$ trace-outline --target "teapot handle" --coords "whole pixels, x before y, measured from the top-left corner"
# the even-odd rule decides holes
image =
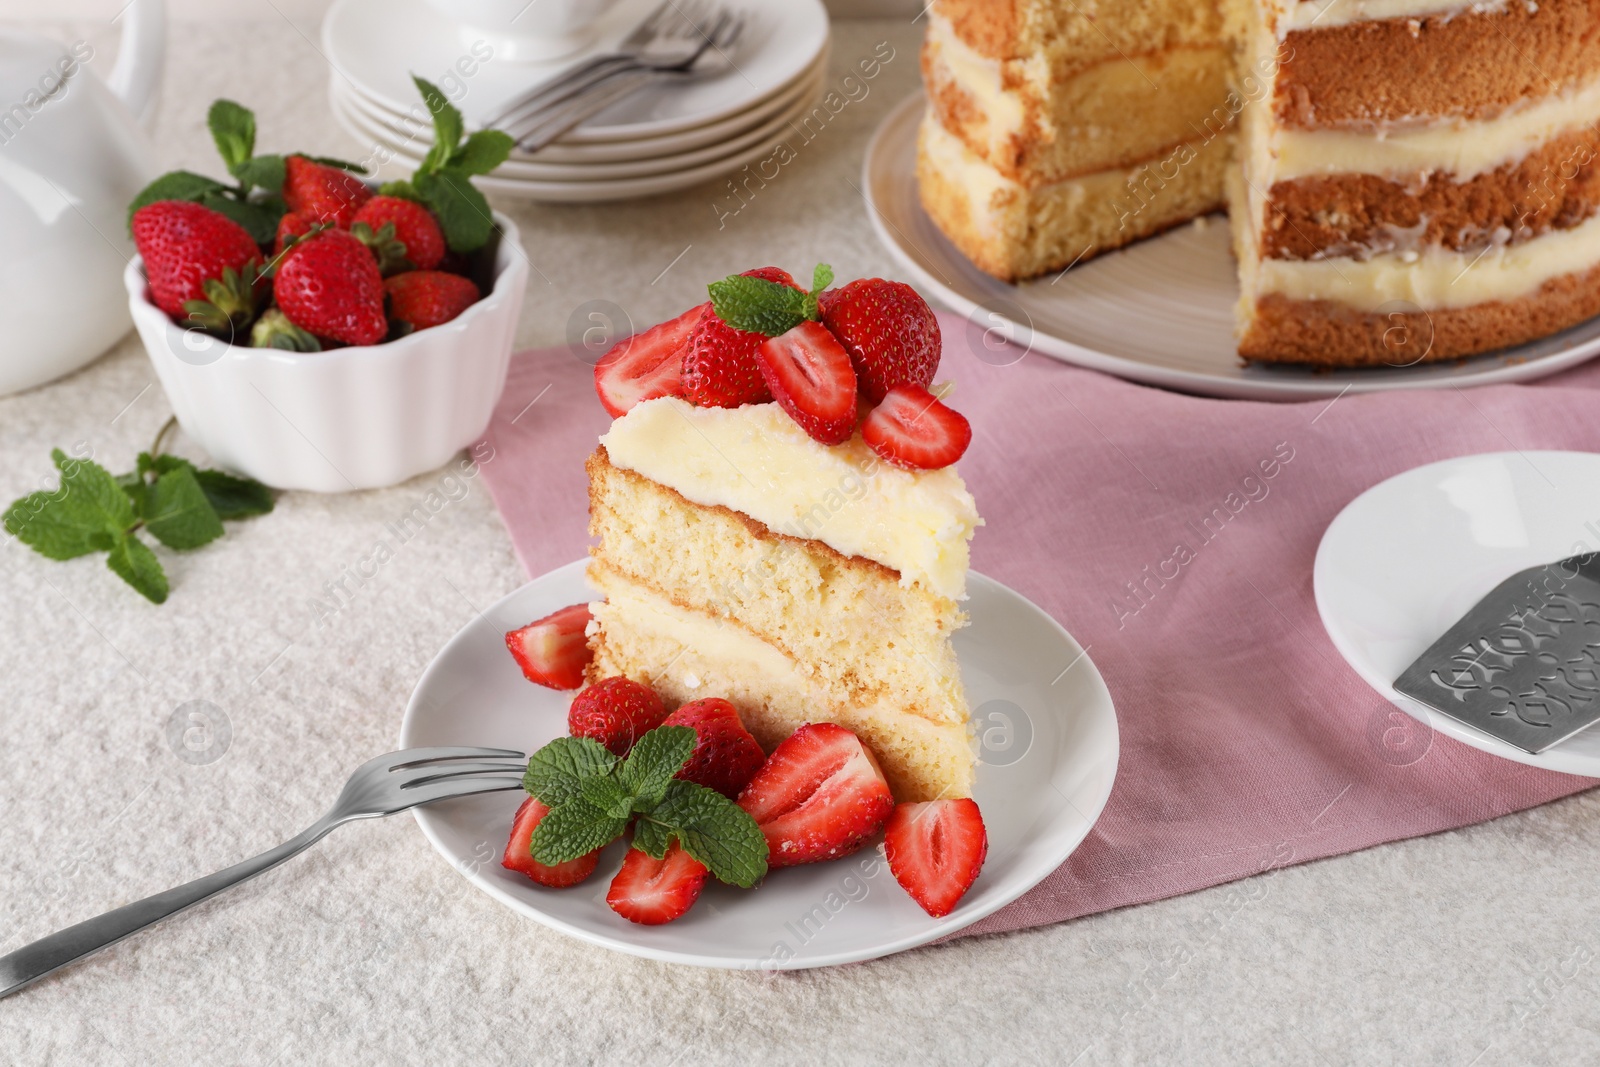
[[[146,124],[152,116],[164,66],[166,37],[166,16],[164,0],[131,0],[124,12],[124,25],[118,59],[107,83],[112,92],[124,102],[139,122]]]

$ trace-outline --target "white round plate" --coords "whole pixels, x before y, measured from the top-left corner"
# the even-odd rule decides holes
[[[473,178],[473,182],[484,192],[544,202],[580,203],[607,202],[665,194],[697,185],[769,156],[791,132],[786,122],[771,126],[766,135],[741,151],[684,170],[624,179],[554,182],[501,177],[498,173]],[[365,140],[375,137],[372,127],[335,101],[334,117],[352,136]],[[415,167],[422,158],[391,144],[396,161]],[[803,111],[809,102],[801,100],[796,111]]]
[[[781,113],[787,115],[802,97],[809,103],[816,96],[826,68],[827,49],[793,84],[744,111],[690,130],[653,137],[588,144],[560,140],[534,154],[514,150],[508,163],[524,163],[542,166],[591,166],[671,159],[696,151],[716,148]],[[415,155],[432,143],[431,122],[425,112],[399,114],[362,95],[344,79],[330,78],[330,91],[336,102],[377,123],[385,143],[418,146]]]
[[[347,79],[356,90],[392,112],[409,113],[419,98],[409,76],[414,72],[442,86],[448,73],[466,88],[455,101],[472,129],[505,102],[585,57],[577,55],[546,63],[520,63],[492,58],[478,62],[460,28],[423,0],[337,0],[323,21],[322,47],[337,76]],[[829,23],[820,0],[727,0],[727,6],[745,15],[745,31],[730,55],[730,69],[655,92],[635,94],[566,136],[569,143],[598,143],[681,132],[736,114],[790,85],[811,67],[828,43]],[[658,0],[624,0],[600,19],[594,51],[608,50],[658,5]],[[473,71],[469,78],[456,66],[461,61]]]
[[[1589,729],[1538,755],[1527,753],[1398,694],[1391,684],[1401,673],[1498,583],[1520,570],[1600,548],[1600,455],[1579,452],[1531,451],[1480,454],[1442,461],[1409,470],[1367,490],[1345,507],[1324,532],[1314,563],[1314,590],[1321,621],[1337,649],[1366,682],[1403,711],[1440,732],[1486,752],[1532,766],[1600,778],[1600,729]]]
[[[1413,366],[1327,371],[1244,363],[1237,354],[1233,333],[1233,309],[1239,294],[1227,223],[1220,213],[1095,258],[1067,272],[1017,284],[998,281],[974,267],[941,232],[920,206],[915,173],[917,130],[925,105],[920,93],[895,108],[880,127],[868,149],[862,175],[872,224],[891,254],[915,279],[961,314],[982,317],[982,325],[1004,327],[1012,340],[1053,357],[1143,383],[1220,397],[1293,401],[1363,392],[1526,381],[1546,376],[1600,355],[1600,318],[1521,347],[1462,360]]]
[[[414,811],[422,831],[439,852],[476,887],[517,912],[590,943],[657,960],[715,967],[768,970],[809,968],[871,959],[927,943],[977,921],[1017,898],[1060,866],[1088,834],[1110,794],[1118,758],[1118,730],[1111,697],[1092,661],[1066,631],[1021,595],[976,573],[969,580],[971,624],[954,637],[964,682],[981,726],[1009,730],[1008,743],[979,768],[975,797],[984,812],[989,840],[988,858],[978,880],[949,916],[933,920],[902,891],[872,846],[839,860],[774,871],[753,891],[709,883],[700,901],[683,918],[659,927],[635,927],[612,912],[603,901],[624,845],[612,844],[591,879],[571,889],[549,891],[502,867],[499,862],[521,794],[508,792],[448,801]],[[528,684],[505,650],[503,633],[566,605],[593,598],[580,560],[530,582],[474,619],[446,645],[418,682],[401,727],[400,747],[458,744],[506,747],[530,752],[564,733],[569,695]]]
[[[722,141],[693,151],[627,161],[587,164],[557,164],[535,163],[513,156],[493,171],[495,179],[535,183],[588,183],[675,174],[723,161],[753,147],[772,143],[811,107],[822,83],[818,76],[796,87],[797,92],[789,98],[785,109]],[[347,94],[339,92],[336,84],[332,92],[331,105],[350,133],[359,133],[363,139],[388,148],[406,161],[415,164],[425,154],[432,141],[411,138],[376,117]]]

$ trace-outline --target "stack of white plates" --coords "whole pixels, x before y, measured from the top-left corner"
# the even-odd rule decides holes
[[[475,180],[486,191],[548,201],[591,202],[655,195],[705,182],[766,158],[781,140],[793,139],[820,95],[829,44],[828,18],[819,0],[724,0],[745,15],[745,30],[724,69],[678,83],[648,88],[607,109],[536,154],[517,151],[493,175]],[[337,0],[323,22],[323,47],[332,67],[331,100],[337,121],[373,150],[373,157],[410,169],[423,158],[432,142],[431,119],[410,79],[413,72],[439,85],[462,112],[469,129],[477,128],[507,102],[593,52],[608,51],[659,4],[659,0],[622,0],[602,18],[590,50],[551,62],[516,62],[496,56],[493,48],[422,0]]]

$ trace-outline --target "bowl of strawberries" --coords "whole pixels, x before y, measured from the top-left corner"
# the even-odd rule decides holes
[[[181,426],[222,465],[278,488],[338,492],[391,485],[442,465],[483,433],[503,387],[529,270],[516,225],[489,206],[469,179],[497,167],[510,151],[510,139],[493,130],[464,135],[460,116],[435,87],[417,79],[435,121],[435,145],[410,179],[376,185],[354,164],[306,154],[256,154],[254,115],[238,104],[219,99],[207,119],[231,181],[178,170],[155,180],[130,205],[129,226],[139,253],[124,272],[132,317]]]

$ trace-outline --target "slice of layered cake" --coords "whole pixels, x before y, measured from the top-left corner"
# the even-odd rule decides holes
[[[936,0],[924,47],[924,78],[929,100],[917,162],[922,201],[933,220],[979,268],[1009,281],[1057,270],[1222,205],[1230,211],[1241,286],[1237,331],[1241,355],[1259,361],[1345,366],[1400,365],[1459,357],[1544,337],[1600,313],[1600,6],[1589,0],[1486,3],[1462,0],[1117,0],[1082,6],[1069,0]]]
[[[590,678],[623,675],[649,685],[671,706],[711,695],[734,701],[745,724],[768,752],[806,722],[837,722],[865,741],[901,801],[970,796],[975,766],[968,711],[950,636],[962,625],[969,542],[979,521],[972,497],[951,465],[971,438],[966,422],[929,392],[941,342],[932,312],[908,286],[871,278],[828,291],[824,274],[807,294],[779,270],[713,285],[714,302],[646,333],[614,348],[596,367],[598,391],[616,419],[589,460],[592,581],[606,599],[592,606]]]

